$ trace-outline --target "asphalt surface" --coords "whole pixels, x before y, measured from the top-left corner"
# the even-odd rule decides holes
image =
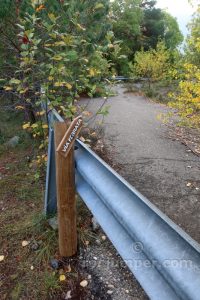
[[[113,162],[121,166],[119,173],[163,212],[197,241],[200,242],[200,158],[194,154],[185,146],[179,141],[170,139],[168,134],[169,130],[168,126],[158,119],[160,114],[165,114],[170,110],[165,105],[159,104],[152,101],[143,96],[136,95],[132,93],[126,93],[125,88],[121,85],[117,85],[115,89],[118,95],[110,98],[106,104],[110,106],[109,113],[106,117],[103,125],[104,133],[104,141]],[[89,102],[87,110],[95,112],[101,105],[104,99],[94,99]]]
[[[170,110],[165,105],[159,104],[149,100],[143,96],[136,95],[132,93],[126,93],[125,88],[121,85],[114,87],[118,94],[116,96],[109,98],[106,105],[110,105],[109,114],[105,119],[103,125],[105,147],[106,147],[109,158],[117,168],[117,171],[130,183],[192,237],[200,243],[200,158],[194,154],[178,140],[173,140],[169,138],[169,127],[157,118],[161,114],[165,114]],[[123,284],[123,280],[128,284],[130,293],[130,299],[146,299],[148,298],[131,274],[128,280],[123,279],[123,274],[120,277]],[[80,101],[83,105],[87,103],[87,110],[94,112],[102,105],[104,99],[94,99],[89,102],[85,99]],[[111,298],[115,300],[124,299],[124,294],[120,292],[120,289],[116,289]],[[95,275],[105,277],[108,272],[104,268],[100,268]],[[121,272],[120,267],[117,271],[113,270],[112,279],[115,279]],[[99,251],[106,254],[108,250],[101,248]],[[175,121],[171,121],[171,125],[176,126]],[[90,126],[96,126],[92,122]],[[118,259],[115,253],[114,255],[115,259]]]

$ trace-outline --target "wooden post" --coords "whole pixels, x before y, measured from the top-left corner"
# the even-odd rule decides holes
[[[59,152],[56,152],[56,174],[57,196],[58,224],[59,230],[59,249],[61,257],[69,257],[74,255],[77,251],[77,239],[76,216],[75,188],[75,182],[74,159],[74,152],[73,147],[68,154],[66,158],[59,154]],[[54,127],[55,133],[55,149],[57,149],[65,134],[68,128],[67,124],[63,122],[56,122]]]

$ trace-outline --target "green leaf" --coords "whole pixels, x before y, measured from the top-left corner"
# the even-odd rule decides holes
[[[10,84],[20,84],[22,82],[20,80],[13,78],[10,80]]]
[[[101,3],[97,3],[94,8],[95,10],[99,9],[104,8],[104,5]]]
[[[107,116],[109,114],[109,110],[110,106],[106,106],[104,107],[100,110],[99,110],[97,114],[104,115],[102,116]]]

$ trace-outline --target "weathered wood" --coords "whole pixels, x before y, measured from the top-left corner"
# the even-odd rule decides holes
[[[65,158],[56,151],[56,174],[57,196],[58,224],[59,230],[59,249],[61,257],[69,257],[74,255],[77,251],[77,239],[76,216],[75,189],[75,184],[74,161],[74,152],[72,148],[69,152],[67,157]],[[68,128],[67,124],[63,122],[57,122],[54,127],[55,133],[55,148],[56,150],[66,132]]]
[[[57,148],[56,151],[60,153],[62,156],[67,157],[68,153],[69,153],[71,148],[72,148],[76,138],[78,135],[82,127],[83,121],[81,116],[77,116],[72,122],[64,136]]]

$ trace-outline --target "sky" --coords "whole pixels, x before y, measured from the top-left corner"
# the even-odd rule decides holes
[[[167,8],[169,13],[175,17],[176,17],[179,24],[179,26],[184,36],[186,36],[188,31],[187,30],[187,25],[191,18],[191,17],[195,10],[195,8],[191,6],[188,2],[188,0],[157,0],[157,7],[162,8]],[[200,2],[200,0],[196,0],[196,3]]]

